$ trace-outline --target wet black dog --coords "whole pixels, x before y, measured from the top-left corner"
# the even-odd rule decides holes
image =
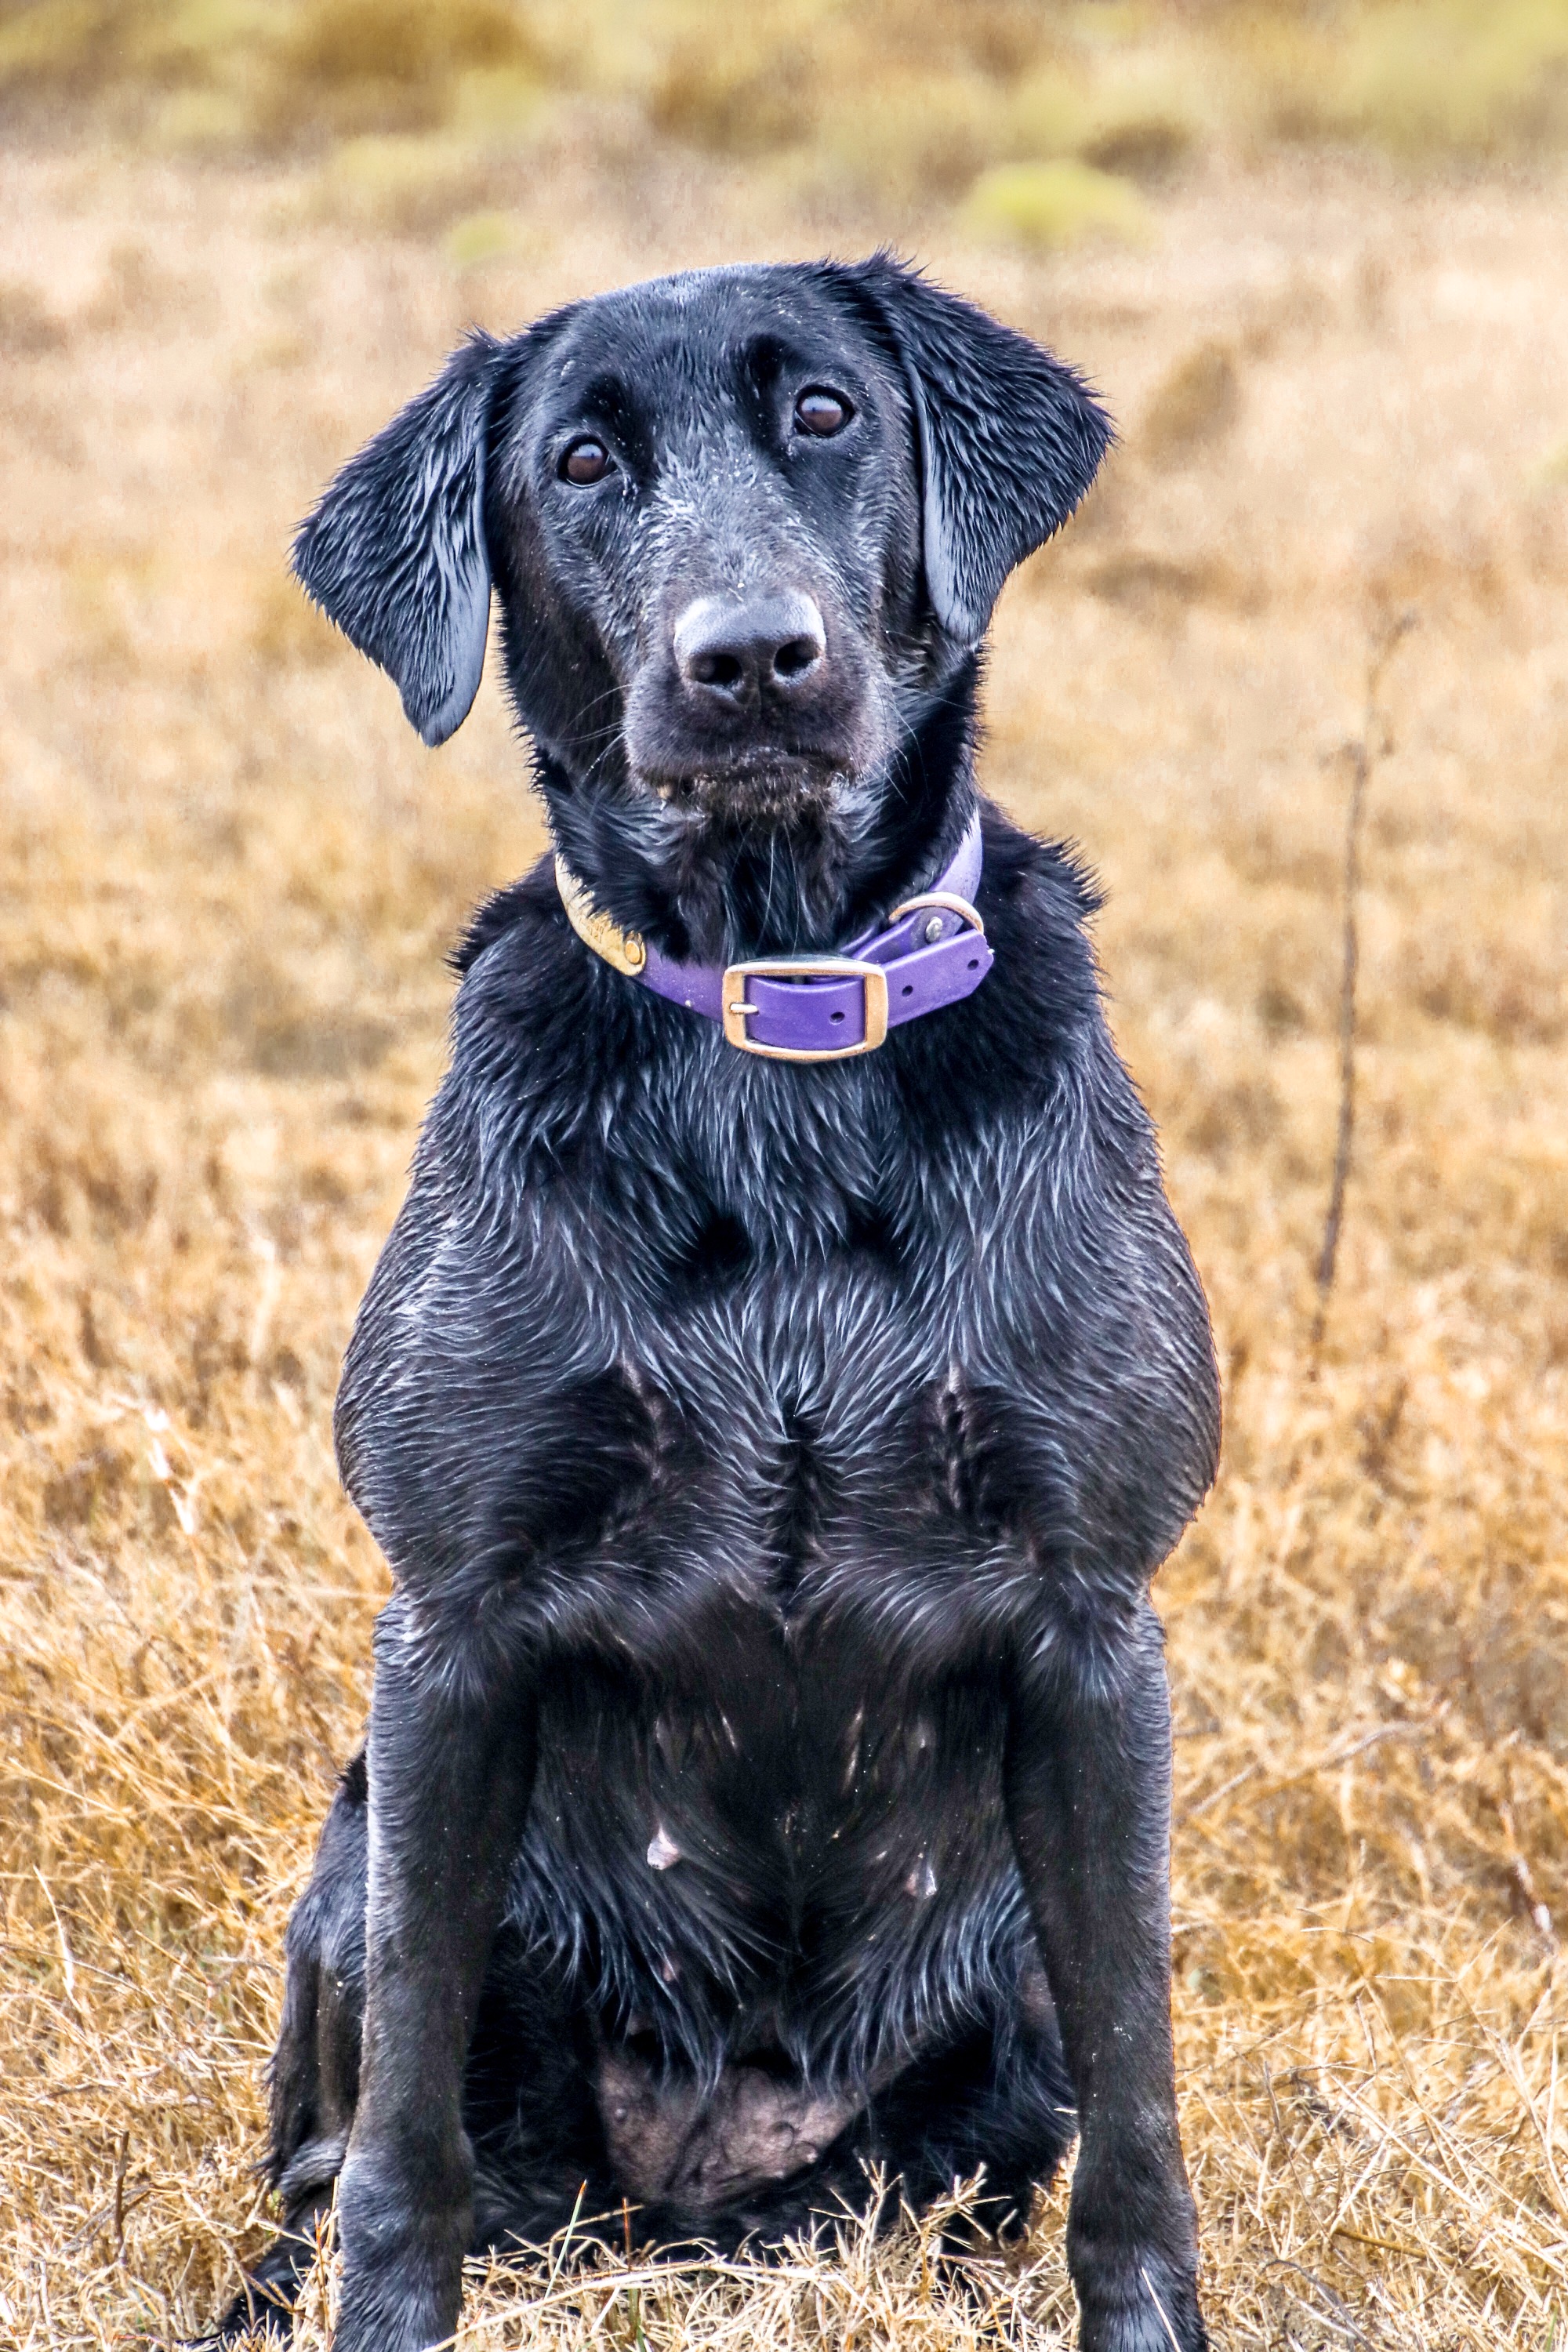
[[[1146,1590],[1213,1475],[1217,1391],[1202,1292],[1163,1193],[1152,1136],[1101,1017],[1082,872],[987,808],[978,900],[995,962],[983,986],[856,1056],[805,1066],[759,1057],[635,976],[644,952],[711,964],[840,946],[943,874],[972,821],[978,649],[1005,575],[1066,519],[1092,478],[1110,428],[1077,376],[1032,343],[882,258],[682,276],[566,309],[507,343],[479,337],[335,481],[299,540],[299,575],[331,617],[397,680],[408,716],[432,743],[459,725],[477,690],[494,586],[511,691],[561,853],[482,911],[462,952],[452,1061],[350,1349],[336,1423],[342,1471],[397,1579],[378,1631],[369,1752],[347,1772],[291,1928],[271,2156],[289,2231],[258,2272],[258,2292],[287,2304],[302,2236],[338,2179],[345,2264],[339,2352],[417,2352],[453,2329],[466,2251],[552,2231],[631,2200],[647,2240],[774,2238],[866,2198],[866,2167],[882,2165],[917,2204],[983,2167],[994,2221],[1016,2215],[1081,2131],[1068,2240],[1086,2346],[1106,2352],[1199,2347],[1194,2216],[1174,2116],[1168,1979],[1169,1719],[1161,1638]]]

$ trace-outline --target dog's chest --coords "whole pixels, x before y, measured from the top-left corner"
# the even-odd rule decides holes
[[[828,1596],[838,1575],[862,1575],[877,1556],[921,1550],[940,1520],[952,1521],[966,1435],[957,1398],[965,1339],[960,1313],[918,1300],[879,1263],[846,1253],[835,1263],[729,1293],[688,1319],[652,1333],[633,1370],[669,1448],[652,1482],[660,1498],[684,1474],[710,1491],[730,1571],[753,1601],[773,1611],[793,1633]]]
[[[1089,1252],[1083,1156],[1011,1109],[945,1123],[873,1073],[858,1096],[801,1088],[761,1111],[721,1065],[642,1070],[579,1153],[532,1176],[484,1158],[467,1128],[427,1159],[354,1336],[338,1418],[345,1475],[400,1578],[432,1585],[451,1575],[504,1581],[520,1641],[624,1643],[634,1620],[642,1654],[679,1638],[716,1584],[793,1627],[826,1610],[879,1616],[887,1636],[1013,1611],[1042,1559],[1098,1538],[1084,1519],[1085,1496],[1101,1515],[1152,1454],[1139,1357],[1127,1348],[1126,1255],[1112,1234]]]
[[[703,1153],[676,1122],[662,1138],[631,1129],[595,1180],[554,1186],[542,1200],[461,1185],[452,1210],[385,1261],[352,1349],[338,1420],[351,1487],[399,1571],[424,1581],[468,1561],[549,1603],[552,1647],[630,1603],[676,1630],[717,1584],[793,1628],[836,1601],[879,1606],[889,1584],[954,1578],[979,1539],[973,1391],[983,1381],[992,1424],[1010,1386],[1023,1393],[984,1252],[1009,1176],[994,1141],[973,1181],[931,1168],[889,1121],[821,1118],[753,1129],[704,1118]]]

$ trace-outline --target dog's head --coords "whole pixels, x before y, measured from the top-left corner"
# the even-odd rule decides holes
[[[1062,523],[1089,485],[1110,428],[1079,377],[1036,344],[882,256],[866,263],[721,269],[658,280],[566,308],[508,342],[476,335],[432,385],[344,467],[300,532],[294,560],[301,583],[352,640],[393,675],[411,722],[435,745],[462,723],[480,680],[492,585],[501,604],[510,685],[555,800],[618,801],[623,818],[658,810],[734,830],[830,809],[860,833],[904,746],[975,655],[1005,576]]]

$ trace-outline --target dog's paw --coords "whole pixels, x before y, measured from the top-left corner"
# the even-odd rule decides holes
[[[271,2352],[284,2352],[293,2335],[293,2312],[289,2306],[271,2301],[252,2286],[234,2298],[208,2333],[201,2336],[180,2339],[176,2352],[237,2352],[237,2347],[271,2347]]]
[[[1194,2283],[1155,2255],[1142,2261],[1135,2256],[1118,2265],[1115,2280],[1079,2281],[1079,2352],[1207,2352],[1208,2343]]]
[[[423,2263],[402,2262],[352,2269],[345,2263],[339,2313],[332,2336],[332,2352],[430,2352],[433,2347],[448,2344],[456,2332],[460,2299],[460,2269],[457,2284]]]
[[[460,2305],[462,2261],[470,2231],[468,2207],[420,2194],[352,2150],[341,2180],[338,2220],[343,2263],[342,2293],[332,2352],[426,2352],[454,2336]]]

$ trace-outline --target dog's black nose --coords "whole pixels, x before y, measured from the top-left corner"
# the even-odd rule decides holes
[[[702,596],[687,606],[675,625],[673,646],[678,670],[686,685],[738,704],[757,698],[764,689],[788,692],[808,680],[826,656],[826,637],[822,614],[813,599],[802,592],[787,591],[752,597]]]

